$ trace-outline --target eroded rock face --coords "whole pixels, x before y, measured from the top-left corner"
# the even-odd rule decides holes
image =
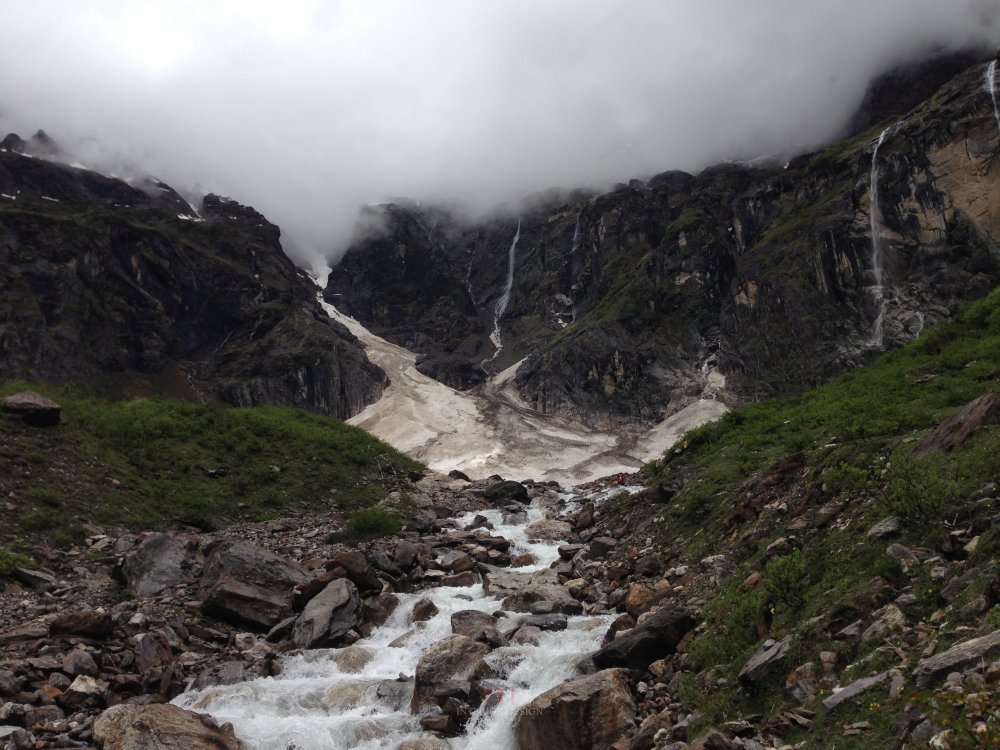
[[[167,704],[158,704],[142,706],[121,704],[108,709],[94,723],[94,739],[102,750],[241,750],[244,746],[234,735],[231,725],[220,726],[210,717]]]
[[[167,185],[151,179],[137,185],[4,149],[0,153],[0,193],[19,196],[0,205],[0,265],[4,270],[4,295],[0,303],[0,378],[77,382],[113,371],[126,386],[160,376],[188,389],[192,397],[216,397],[238,406],[287,405],[347,419],[378,398],[388,379],[367,357],[353,335],[330,319],[316,300],[316,288],[282,251],[278,228],[252,209],[220,196],[206,195],[198,212]]]
[[[623,737],[631,736],[636,730],[635,718],[636,707],[631,695],[627,679],[620,669],[610,669],[565,682],[540,695],[520,711],[514,727],[520,750],[604,750]]]
[[[599,195],[577,193],[545,195],[522,209],[510,298],[500,326],[504,346],[492,367],[499,370],[524,358],[515,383],[528,402],[540,410],[601,419],[620,417],[654,421],[717,388],[736,397],[797,391],[864,362],[876,351],[903,343],[931,324],[952,314],[963,301],[983,296],[1000,281],[996,236],[1000,236],[1000,215],[995,210],[1000,174],[990,167],[997,132],[989,98],[982,93],[983,66],[969,56],[923,65],[920,73],[894,73],[893,79],[915,82],[897,90],[891,83],[873,94],[859,120],[869,127],[894,112],[903,120],[882,145],[878,153],[880,218],[875,227],[884,247],[883,283],[892,293],[883,316],[875,295],[869,186],[873,141],[865,134],[785,164],[719,165],[694,176],[673,171]],[[351,246],[331,275],[326,296],[382,336],[424,354],[424,372],[452,384],[463,385],[463,367],[472,371],[493,355],[492,314],[507,279],[509,252],[519,221],[513,217],[473,222],[439,208],[399,203],[373,209],[382,229]]]

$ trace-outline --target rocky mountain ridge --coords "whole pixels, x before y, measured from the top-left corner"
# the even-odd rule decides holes
[[[0,378],[76,382],[105,390],[132,393],[160,392],[237,405],[292,405],[346,419],[377,398],[385,384],[385,374],[369,362],[352,334],[328,317],[316,300],[317,288],[282,252],[279,229],[253,209],[210,193],[196,209],[170,187],[152,178],[132,183],[54,161],[59,147],[42,132],[27,142],[12,134],[0,143],[0,262],[4,269],[3,295],[0,301]]]
[[[369,209],[368,231],[352,245],[330,275],[325,298],[387,339],[421,353],[418,368],[450,385],[465,389],[520,360],[516,383],[525,399],[540,411],[573,414],[599,423],[623,419],[653,422],[701,397],[749,401],[814,385],[916,336],[922,329],[950,316],[965,301],[982,296],[1000,280],[1000,183],[992,164],[1000,138],[989,92],[984,89],[985,64],[978,63],[950,78],[930,99],[823,151],[797,158],[782,168],[724,164],[695,175],[672,171],[598,195],[541,195],[512,215],[474,222],[441,208],[396,204]],[[912,103],[904,96],[880,108],[869,102],[865,122]],[[873,169],[873,157],[884,128],[889,126]],[[944,68],[950,76],[957,62],[949,60]],[[513,261],[513,284],[504,294]]]

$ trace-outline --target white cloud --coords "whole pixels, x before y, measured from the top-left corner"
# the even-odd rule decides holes
[[[1000,11],[987,0],[757,0],[751,4],[734,0],[491,0],[381,1],[149,0],[34,1],[5,4],[0,37],[0,127],[27,135],[40,127],[64,142],[141,165],[180,189],[198,184],[253,205],[282,226],[286,239],[300,250],[338,250],[346,240],[359,204],[393,196],[469,200],[482,205],[550,186],[596,186],[673,168],[696,170],[723,157],[810,149],[832,138],[858,104],[870,75],[936,44],[954,47],[1000,39]]]

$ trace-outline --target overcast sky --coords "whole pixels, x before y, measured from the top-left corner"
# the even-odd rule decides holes
[[[288,250],[299,255],[342,250],[359,205],[401,195],[426,200],[460,199],[486,205],[546,187],[600,186],[673,168],[695,171],[722,158],[810,150],[832,137],[853,112],[871,75],[934,45],[1000,44],[1000,4],[993,0],[163,0],[0,0],[0,128],[26,137],[39,127],[108,171],[130,161],[182,190],[212,190],[254,206],[282,227]]]

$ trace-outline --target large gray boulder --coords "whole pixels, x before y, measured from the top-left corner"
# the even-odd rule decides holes
[[[228,724],[220,726],[209,716],[190,711],[168,704],[153,704],[144,706],[121,704],[108,709],[96,719],[93,730],[95,742],[101,750],[241,750],[244,746],[234,735],[232,726]]]
[[[565,682],[543,693],[518,712],[514,730],[521,750],[605,750],[621,738],[631,736],[636,730],[635,718],[636,706],[632,698],[627,679],[621,669],[610,669]]]
[[[37,427],[49,427],[58,425],[61,418],[61,408],[59,404],[33,391],[25,391],[2,398],[2,409],[12,417],[19,419],[26,424]]]
[[[292,637],[297,646],[304,648],[322,648],[340,645],[344,636],[359,624],[361,619],[361,604],[358,590],[354,583],[346,579],[335,579],[308,603],[293,625]]]
[[[942,653],[921,660],[913,670],[913,675],[918,685],[924,686],[945,676],[951,672],[964,670],[971,665],[983,662],[987,663],[1000,654],[1000,629],[986,635],[958,643]]]
[[[211,616],[256,630],[268,630],[291,614],[293,588],[308,581],[311,577],[306,569],[265,549],[233,540],[223,539],[207,547],[201,587],[204,611]]]
[[[414,691],[411,702],[411,710],[415,713],[437,707],[433,696],[446,687],[459,683],[467,684],[473,669],[482,658],[491,651],[490,647],[465,636],[455,634],[444,638],[436,643],[421,656],[416,669]]]
[[[181,582],[184,570],[184,564],[191,540],[171,533],[154,533],[147,537],[136,550],[126,557],[122,568],[128,592],[137,597],[148,597],[159,593],[165,589]]]

